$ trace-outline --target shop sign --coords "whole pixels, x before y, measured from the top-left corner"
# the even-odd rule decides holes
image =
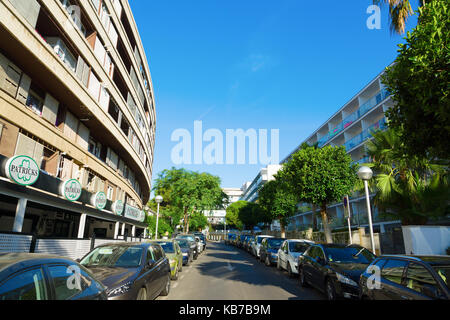
[[[127,205],[125,207],[125,212],[124,217],[141,222],[143,222],[145,219],[145,212],[137,208]]]
[[[107,198],[105,193],[103,192],[97,192],[92,198],[92,205],[94,205],[97,209],[102,210],[106,207],[107,202]]]
[[[81,196],[82,192],[82,187],[79,181],[75,179],[71,179],[64,182],[61,187],[61,195],[65,197],[68,200],[73,202],[78,200]]]
[[[38,179],[40,174],[40,170],[35,160],[30,157],[21,155],[10,158],[6,163],[5,170],[7,177],[11,180],[20,185],[27,186],[33,185]]]
[[[122,215],[122,214],[124,210],[124,206],[123,202],[124,201],[118,200],[114,202],[112,206],[112,211],[117,215]]]

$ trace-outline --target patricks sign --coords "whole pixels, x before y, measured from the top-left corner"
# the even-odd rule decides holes
[[[125,208],[125,212],[124,217],[141,222],[143,222],[145,219],[145,215],[144,211],[141,210],[132,206],[126,205]]]
[[[118,200],[114,202],[112,206],[112,211],[117,215],[122,215],[122,214],[124,210],[124,205],[123,201],[119,200]]]
[[[21,155],[10,158],[7,162],[5,167],[5,171],[8,178],[18,184],[25,186],[29,186],[34,184],[39,178],[40,170],[35,160],[30,157]]]
[[[77,201],[81,196],[82,191],[82,187],[79,181],[75,179],[71,179],[64,182],[61,186],[61,187],[60,191],[62,196],[63,196],[68,200],[74,202],[72,201]]]
[[[107,198],[105,193],[103,192],[99,192],[92,196],[91,202],[97,209],[102,210],[106,207],[107,202]]]

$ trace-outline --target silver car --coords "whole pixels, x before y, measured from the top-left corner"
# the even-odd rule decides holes
[[[290,239],[283,242],[283,243],[278,251],[278,255],[277,268],[281,270],[282,269],[286,270],[291,277],[294,274],[298,274],[298,257],[304,253],[314,242],[313,241],[298,239]]]
[[[251,251],[254,256],[258,258],[260,257],[260,251],[261,243],[264,238],[273,238],[273,236],[265,235],[259,235],[255,237],[255,241],[253,242],[252,243],[251,247]]]

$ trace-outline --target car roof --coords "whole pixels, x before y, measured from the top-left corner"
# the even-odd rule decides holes
[[[303,242],[307,243],[314,244],[314,242],[310,240],[302,239],[289,239],[285,241],[292,242]]]
[[[51,263],[63,262],[75,264],[76,262],[69,258],[56,255],[47,254],[29,253],[0,253],[0,272],[8,268],[17,264],[21,264],[24,266],[28,264],[30,265],[42,263],[44,264]]]
[[[450,256],[446,255],[396,255],[390,254],[392,255],[383,255],[379,257],[382,258],[393,258],[406,260],[422,262],[425,262],[431,265],[450,265]]]

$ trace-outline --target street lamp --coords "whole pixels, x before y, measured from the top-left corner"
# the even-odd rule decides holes
[[[158,229],[159,217],[159,213],[160,203],[164,202],[163,201],[163,197],[159,195],[157,196],[156,196],[155,200],[157,204],[157,218],[156,223],[155,240],[159,239],[158,238]]]
[[[368,184],[368,180],[372,179],[373,173],[373,172],[369,167],[363,166],[358,170],[357,174],[360,179],[364,181],[367,209],[368,215],[369,225],[371,240],[372,250],[375,255],[375,243],[374,239],[373,230],[372,219],[370,202]]]

